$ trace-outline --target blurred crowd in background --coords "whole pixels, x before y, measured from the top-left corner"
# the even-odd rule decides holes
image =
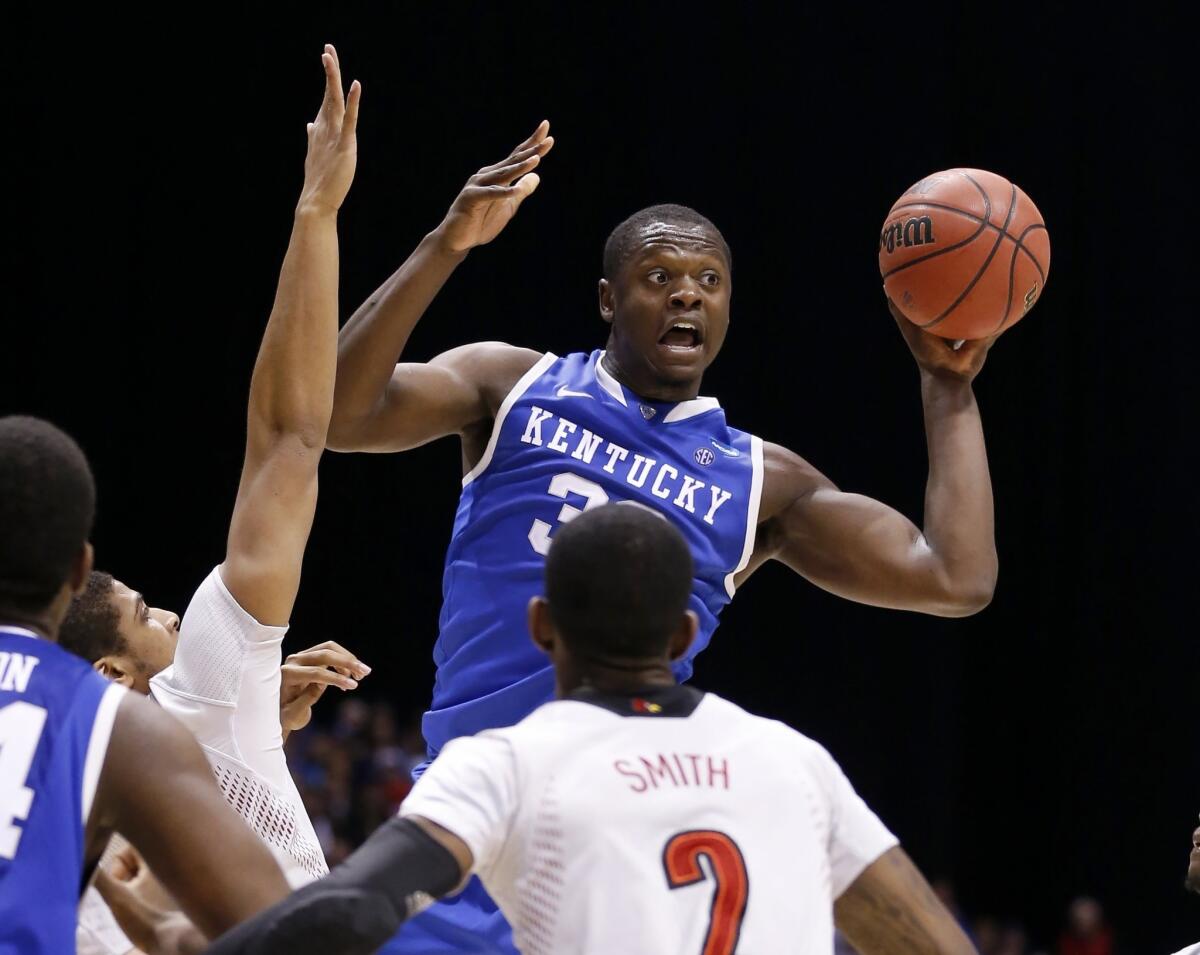
[[[411,770],[423,760],[425,751],[420,729],[420,710],[400,713],[390,704],[353,695],[324,710],[308,727],[291,735],[286,744],[289,764],[331,867],[344,860],[375,828],[395,813],[412,787]],[[989,915],[963,913],[951,882],[935,879],[934,890],[955,915],[983,955],[1116,955],[1114,936],[1098,900],[1082,897],[1072,900],[1064,914],[1062,933],[1049,943],[1031,940],[1020,922],[1000,920]],[[839,938],[837,955],[852,955],[853,949]]]

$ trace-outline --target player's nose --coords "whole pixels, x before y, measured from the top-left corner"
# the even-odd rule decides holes
[[[702,297],[698,289],[689,284],[677,286],[672,292],[670,298],[670,307],[680,309],[690,309],[699,307]]]
[[[165,628],[173,632],[178,632],[180,625],[180,619],[176,613],[158,608],[154,608],[150,611],[157,621]]]

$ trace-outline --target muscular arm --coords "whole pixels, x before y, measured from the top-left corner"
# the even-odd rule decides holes
[[[975,948],[903,850],[895,846],[868,867],[835,902],[835,923],[861,955],[975,955]]]
[[[774,444],[764,447],[765,478],[756,565],[769,558],[777,559],[826,590],[863,603],[946,616],[964,616],[981,610],[992,599],[998,568],[994,537],[992,493],[980,413],[970,384],[991,342],[968,342],[956,353],[942,340],[922,332],[900,318],[905,335],[921,366],[921,387],[929,461],[923,528],[919,527],[897,511],[868,497],[844,492],[800,457]]]
[[[502,230],[540,180],[533,170],[553,144],[545,122],[527,139],[516,147],[506,159],[481,169],[468,180],[439,227],[427,235],[407,261],[352,315],[339,335],[335,397],[328,446],[341,451],[402,451],[446,435],[461,434],[469,441],[485,430],[504,395],[537,359],[537,353],[494,342],[470,345],[447,352],[428,363],[395,363],[403,351],[414,328],[449,276],[472,248],[490,241]]]
[[[125,695],[116,716],[89,823],[92,835],[118,830],[138,849],[161,882],[200,931],[211,938],[288,895],[288,885],[268,849],[227,804],[216,786],[210,767],[197,743],[176,720],[145,698],[131,693]]]
[[[288,622],[297,591],[303,554],[315,511],[318,463],[324,447],[332,405],[336,356],[338,267],[337,212],[353,177],[356,157],[355,128],[360,88],[355,83],[344,103],[336,54],[330,46],[323,57],[326,74],[326,95],[316,121],[310,124],[304,184],[273,307],[255,365],[250,390],[246,455],[231,523],[222,578],[238,603],[260,623],[281,626]]]

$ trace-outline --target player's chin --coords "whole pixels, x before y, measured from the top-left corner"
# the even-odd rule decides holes
[[[1185,880],[1186,887],[1192,892],[1200,895],[1200,859],[1193,857],[1193,860],[1189,866]]]
[[[676,346],[658,342],[654,347],[652,363],[666,381],[679,382],[691,380],[703,374],[710,361],[706,347],[703,342],[687,347]]]

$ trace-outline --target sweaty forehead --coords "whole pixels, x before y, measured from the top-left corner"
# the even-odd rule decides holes
[[[722,245],[712,230],[701,224],[687,224],[664,222],[652,222],[639,229],[632,244],[631,252],[636,256],[653,247],[665,247],[677,249],[681,251],[707,253],[724,258]]]

